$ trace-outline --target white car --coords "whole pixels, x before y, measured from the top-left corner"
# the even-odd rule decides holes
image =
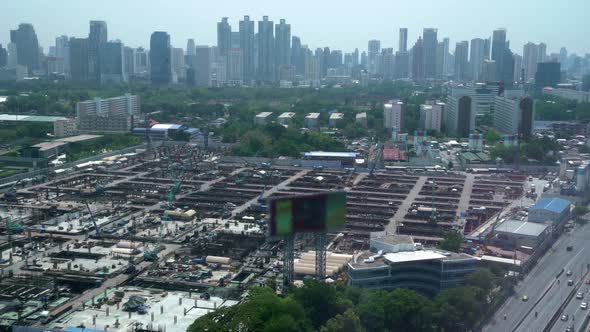
[[[585,310],[588,308],[588,303],[584,302],[583,301],[580,305],[580,309]]]
[[[580,292],[579,291],[576,295],[576,298],[579,299],[583,299],[584,295],[584,293]]]

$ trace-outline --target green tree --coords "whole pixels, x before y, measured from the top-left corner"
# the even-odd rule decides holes
[[[302,305],[312,323],[315,328],[319,328],[323,325],[330,319],[338,314],[342,313],[352,306],[352,303],[337,293],[335,288],[328,284],[314,280],[305,280],[305,287],[297,288],[293,290],[293,298]]]
[[[449,231],[451,232],[446,233],[443,240],[440,242],[439,247],[440,249],[453,252],[459,252],[461,245],[463,242],[463,237],[458,232],[454,231]]]
[[[492,294],[492,291],[495,286],[495,276],[490,270],[486,269],[480,269],[468,275],[465,279],[464,284],[468,286],[474,286],[477,290],[477,297],[480,302],[488,302],[488,300],[492,300],[488,297]]]
[[[436,314],[438,321],[438,325],[443,331],[454,332],[469,331],[481,318],[483,311],[482,304],[477,299],[478,288],[469,286],[463,286],[443,290],[435,299],[437,310]]]
[[[495,131],[491,130],[490,130],[485,133],[484,137],[487,144],[491,145],[495,144],[500,141],[501,137],[499,133]]]
[[[387,330],[414,331],[428,331],[432,330],[433,322],[433,305],[430,300],[412,290],[399,288],[392,291],[387,298],[385,317]]]
[[[582,217],[590,212],[589,208],[585,205],[576,205],[573,210],[572,213],[577,223],[581,224],[585,223],[585,221]]]
[[[347,309],[344,313],[336,315],[336,316],[328,320],[325,325],[321,327],[320,332],[362,332],[366,330],[362,326],[360,319],[352,309]]]

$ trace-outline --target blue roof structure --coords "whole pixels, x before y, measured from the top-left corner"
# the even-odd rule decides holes
[[[531,210],[545,209],[558,214],[562,213],[566,209],[568,209],[571,203],[567,200],[559,198],[542,198],[533,206]]]

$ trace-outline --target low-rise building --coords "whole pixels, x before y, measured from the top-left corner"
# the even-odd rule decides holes
[[[590,92],[574,90],[575,89],[558,88],[544,87],[542,93],[563,98],[570,100],[574,100],[580,103],[590,103]]]
[[[272,117],[273,113],[274,112],[261,112],[256,115],[254,120],[255,124],[262,125],[264,125],[270,122],[270,118]]]
[[[530,209],[528,219],[530,222],[551,223],[555,225],[558,225],[566,222],[570,215],[571,203],[567,200],[559,198],[542,198]]]
[[[534,248],[536,248],[550,235],[551,229],[548,224],[517,220],[506,220],[495,227],[493,240],[494,244],[499,245],[503,248],[510,249],[523,246]]]
[[[295,115],[295,113],[293,112],[285,112],[281,114],[280,114],[278,118],[278,122],[282,125],[288,125]]]
[[[431,104],[424,104],[420,106],[420,128],[426,130],[432,130],[440,132],[442,126],[444,110],[446,105],[445,103],[436,101]]]
[[[320,113],[309,113],[305,118],[305,123],[306,127],[311,129],[314,128],[318,128],[319,126],[319,121]]]
[[[77,123],[75,119],[69,119],[65,118],[67,119],[60,119],[56,120],[53,124],[54,130],[54,135],[57,137],[64,137],[73,136],[78,134],[77,125]]]
[[[361,125],[359,126],[367,127],[367,116],[366,112],[360,112],[362,113],[357,113],[355,116],[355,120],[356,124]]]
[[[97,132],[130,132],[140,115],[141,106],[139,96],[127,94],[123,96],[105,99],[99,98],[82,102],[78,102],[76,106],[77,118],[77,125],[80,132],[92,133]]]
[[[344,119],[344,115],[343,113],[339,113],[336,112],[332,113],[331,112],[329,119],[329,126],[331,127],[335,127]]]
[[[434,295],[445,289],[459,285],[467,275],[476,271],[478,260],[470,255],[459,253],[454,253],[436,249],[422,249],[420,244],[414,244],[412,238],[401,238],[381,239],[371,242],[372,251],[364,252],[355,256],[352,261],[348,263],[348,283],[352,286],[379,289],[409,288],[430,295]]]

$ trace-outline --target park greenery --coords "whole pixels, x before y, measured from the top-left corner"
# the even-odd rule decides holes
[[[508,280],[486,269],[481,269],[467,277],[464,283],[457,287],[446,289],[434,297],[428,297],[408,289],[382,290],[372,290],[348,286],[340,283],[328,284],[306,279],[303,286],[291,288],[286,296],[278,296],[271,288],[257,286],[250,289],[247,299],[234,306],[221,308],[198,319],[189,327],[188,332],[247,331],[317,331],[328,332],[387,331],[469,331],[481,324],[494,307],[503,301],[512,289]]]
[[[549,165],[555,164],[557,157],[557,153],[561,148],[556,142],[548,138],[544,137],[542,138],[532,138],[525,142],[523,142],[518,146],[509,146],[499,143],[495,144],[490,151],[490,154],[493,159],[501,158],[504,163],[511,164],[517,162],[524,164],[534,163],[538,164]]]

